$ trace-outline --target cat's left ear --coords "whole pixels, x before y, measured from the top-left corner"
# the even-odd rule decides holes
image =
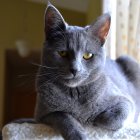
[[[93,24],[89,26],[88,30],[91,34],[92,35],[93,35],[99,38],[101,42],[102,46],[103,45],[105,41],[109,31],[111,22],[111,18],[110,14],[106,13],[107,14],[104,14],[97,19]]]
[[[54,34],[58,32],[62,32],[66,29],[66,25],[64,20],[62,16],[58,10],[49,2],[48,1],[48,5],[47,8],[45,12],[45,31],[46,41],[54,32]]]

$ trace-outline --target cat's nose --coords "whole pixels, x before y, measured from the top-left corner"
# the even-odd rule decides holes
[[[75,77],[77,73],[77,70],[72,68],[71,67],[70,71]]]

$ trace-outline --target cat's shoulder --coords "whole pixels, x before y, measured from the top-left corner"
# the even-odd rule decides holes
[[[137,63],[137,61],[132,57],[128,55],[123,55],[121,56],[116,59],[117,64],[118,63]]]
[[[127,55],[124,55],[119,57],[114,61],[118,62],[116,63],[119,64],[121,67],[127,69],[125,68],[129,69],[128,68],[134,69],[132,68],[137,68],[139,65],[137,61],[133,58]]]
[[[125,74],[125,75],[129,75],[129,77],[131,77],[136,78],[138,73],[139,75],[140,73],[140,66],[137,61],[133,58],[129,56],[125,55],[126,56],[121,56],[119,57],[115,60],[116,62],[121,68]]]

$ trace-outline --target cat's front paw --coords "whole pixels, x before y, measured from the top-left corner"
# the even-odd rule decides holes
[[[111,130],[117,130],[121,128],[124,121],[126,117],[126,113],[124,109],[123,111],[123,109],[118,107],[119,108],[113,108],[113,109],[111,108],[105,111],[98,116],[97,117],[94,121],[95,125],[99,126],[103,128],[105,128]]]

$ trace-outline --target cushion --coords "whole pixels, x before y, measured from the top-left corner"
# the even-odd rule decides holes
[[[48,126],[41,124],[32,124],[26,123],[20,124],[13,123],[5,125],[2,131],[3,139],[6,140],[63,140],[63,138],[57,132],[53,131],[53,129]],[[95,127],[91,128],[85,128],[85,130],[89,139],[90,140],[128,140],[139,140],[140,138],[140,125],[138,124],[136,124],[132,123],[134,124],[129,124],[129,125],[124,127],[117,131],[109,131],[99,128]]]

